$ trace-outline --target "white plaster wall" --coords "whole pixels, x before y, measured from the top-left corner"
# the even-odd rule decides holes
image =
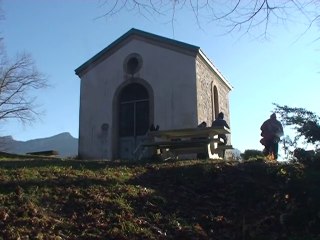
[[[110,149],[109,149],[111,133],[112,105],[112,97],[108,90],[110,87],[107,80],[107,76],[98,72],[90,72],[83,77],[82,76],[81,84],[79,130],[79,156],[86,158],[95,158],[108,159],[110,155]],[[110,126],[107,131],[102,131],[101,126],[106,123]]]
[[[110,159],[112,155],[112,148],[111,143],[113,122],[112,124],[112,106],[114,94],[118,87],[125,81],[130,81],[124,72],[123,67],[123,63],[126,57],[132,53],[137,53],[141,55],[143,62],[142,69],[134,76],[143,79],[152,86],[154,94],[154,123],[159,125],[161,130],[167,129],[189,127],[193,127],[197,125],[196,77],[195,68],[195,57],[187,55],[165,48],[135,39],[133,39],[110,56],[94,67],[81,77],[80,117],[79,130],[79,155],[83,158],[95,158]],[[107,132],[101,131],[101,125],[104,123],[110,124]]]

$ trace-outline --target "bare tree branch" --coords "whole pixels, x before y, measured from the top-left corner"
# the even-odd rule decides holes
[[[319,22],[320,10],[320,0],[242,0],[232,0],[228,1],[220,0],[149,0],[106,0],[100,6],[107,9],[103,17],[107,17],[112,16],[124,10],[131,11],[135,11],[148,19],[148,16],[155,17],[154,15],[168,16],[170,20],[173,30],[176,19],[176,13],[184,9],[191,10],[195,18],[197,24],[201,29],[201,16],[206,15],[210,17],[211,21],[225,22],[227,28],[227,32],[231,32],[235,30],[249,32],[263,24],[263,33],[265,36],[271,23],[278,23],[280,21],[284,22],[292,17],[294,20],[296,15],[301,16],[308,22],[310,28],[315,22]]]
[[[41,89],[47,87],[47,79],[36,69],[35,64],[30,56],[31,55],[23,54],[18,55],[15,61],[11,62],[7,60],[4,54],[4,51],[0,51],[0,120],[15,119],[19,120],[24,123],[31,122],[38,114],[35,103],[36,98],[29,96],[29,93],[34,90]]]

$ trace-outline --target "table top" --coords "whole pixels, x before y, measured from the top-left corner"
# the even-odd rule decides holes
[[[157,137],[173,138],[202,137],[212,137],[219,134],[231,134],[230,129],[229,129],[223,126],[213,126],[215,127],[197,128],[193,128],[175,129],[167,130],[155,131],[149,132],[148,136]]]

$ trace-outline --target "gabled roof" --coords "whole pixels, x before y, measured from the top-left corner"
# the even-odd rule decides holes
[[[178,50],[187,54],[191,54],[195,56],[200,56],[231,90],[233,88],[231,85],[224,77],[214,65],[206,56],[201,50],[200,47],[183,42],[168,38],[133,28],[127,32],[98,53],[76,69],[75,68],[75,73],[79,76],[84,72],[94,65],[99,63],[104,57],[114,52],[117,48],[123,44],[128,40],[133,37],[137,37],[154,42],[160,45]]]
[[[76,69],[75,68],[75,72],[78,76],[83,71],[84,71],[90,66],[95,63],[103,56],[114,49],[115,47],[130,37],[134,36],[138,36],[151,40],[164,44],[170,45],[178,48],[193,52],[197,54],[200,48],[200,47],[189,44],[179,41],[164,37],[147,32],[133,28],[127,32],[109,45],[90,59]]]

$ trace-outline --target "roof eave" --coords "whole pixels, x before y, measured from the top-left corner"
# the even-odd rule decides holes
[[[229,89],[232,90],[233,88],[233,87],[229,82],[222,74],[213,64],[209,59],[202,51],[203,50],[199,49],[199,54],[206,62],[214,71],[220,78]]]
[[[197,54],[200,48],[200,47],[186,43],[172,39],[164,37],[147,32],[133,28],[114,41],[109,45],[91,58],[84,63],[76,69],[75,68],[75,73],[79,76],[97,61],[104,55],[116,46],[132,35],[142,36],[143,37],[156,41],[162,42],[169,45],[174,45],[174,46],[189,50]]]

